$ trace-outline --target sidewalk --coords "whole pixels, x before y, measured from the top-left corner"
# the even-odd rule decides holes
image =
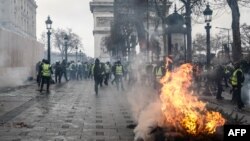
[[[250,124],[250,105],[245,105],[245,108],[241,111],[240,112],[236,110],[235,110],[237,106],[238,105],[234,104],[231,102],[232,96],[229,92],[230,90],[229,88],[225,88],[225,92],[224,90],[221,96],[225,98],[222,100],[217,100],[215,94],[216,96],[216,92],[213,92],[214,95],[206,96],[202,95],[201,94],[200,99],[208,102],[208,106],[210,106],[214,108],[216,108],[216,107],[223,110],[224,112],[229,113],[233,112],[233,117],[235,117],[237,113],[239,117],[240,117],[244,116],[244,120],[247,120],[246,124]]]
[[[9,96],[17,97],[15,101],[23,101],[22,105],[10,110],[9,116],[5,116],[8,121],[0,126],[0,141],[14,141],[12,140],[25,141],[106,141],[132,141],[134,136],[133,130],[127,128],[128,125],[133,124],[128,104],[126,100],[125,94],[116,91],[115,87],[113,86],[109,88],[104,87],[100,89],[100,94],[96,97],[93,86],[94,82],[92,81],[71,81],[71,82],[53,86],[49,95],[41,94],[35,89],[38,87],[31,87],[27,89],[22,89],[1,95],[0,100],[4,97],[6,98],[6,102],[11,100]],[[0,116],[0,120],[3,120],[2,116]],[[25,100],[21,100],[22,97]]]
[[[0,93],[0,102],[2,106],[0,112],[0,141],[21,141],[28,141],[132,141],[134,137],[133,130],[126,127],[129,125],[134,124],[130,107],[125,92],[117,91],[115,85],[107,87],[100,88],[100,92],[98,96],[96,96],[93,88],[94,82],[89,80],[87,81],[71,81],[57,85],[52,85],[50,94],[40,93],[37,89],[37,85],[35,84],[8,92]],[[215,96],[209,96],[199,95],[200,99],[208,103],[208,107],[217,107],[228,113],[231,113],[235,106],[230,103],[231,96],[226,90],[222,95],[225,99],[219,101],[215,99]],[[244,112],[235,112],[234,115],[245,116],[248,124],[250,123],[250,114],[249,107],[246,107]],[[155,93],[150,91],[142,85],[140,89],[146,89],[143,91],[138,91],[144,95],[147,93],[152,96],[146,98],[150,100]],[[134,99],[137,109],[142,99]],[[139,93],[135,91],[132,95],[138,94]],[[139,94],[138,98],[142,98]]]

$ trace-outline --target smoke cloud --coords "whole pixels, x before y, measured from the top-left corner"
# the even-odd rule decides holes
[[[157,127],[161,127],[163,120],[164,115],[163,117],[161,110],[161,103],[159,99],[156,90],[155,93],[152,89],[139,86],[136,86],[127,94],[129,103],[130,104],[132,113],[134,120],[137,124],[136,128],[134,130],[135,136],[135,140],[143,139],[144,141],[151,140],[152,140],[152,136],[150,136],[150,132],[155,128]]]
[[[0,73],[5,75],[0,76],[0,88],[3,87],[13,87],[23,85],[26,80],[27,82],[27,79],[30,75],[31,70],[30,68],[22,67],[18,67],[14,68],[0,68]]]
[[[250,105],[250,75],[248,74],[246,75],[245,76],[245,80],[243,84],[242,91],[242,98],[243,102],[247,105]]]
[[[134,63],[135,64],[131,64],[133,69],[133,73],[137,74],[137,83],[131,87],[127,94],[127,98],[131,109],[133,118],[137,125],[135,129],[134,128],[135,137],[135,141],[139,141],[139,140],[143,139],[143,141],[152,140],[152,136],[150,136],[150,132],[157,127],[161,127],[161,126],[163,122],[163,117],[161,110],[161,103],[157,91],[153,90],[151,85],[152,81],[151,80],[149,84],[148,81],[144,79],[146,74],[144,61],[143,61],[142,57],[138,57]],[[144,87],[147,86],[148,84],[148,87]]]

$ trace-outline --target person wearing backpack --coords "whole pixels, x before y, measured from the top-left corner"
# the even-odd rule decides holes
[[[236,110],[242,110],[243,107],[244,109],[244,103],[242,102],[241,95],[241,90],[245,77],[244,79],[244,74],[242,70],[239,62],[238,62],[236,63],[235,64],[235,69],[231,78],[231,82],[233,89],[233,100],[235,97],[235,99],[237,103],[237,107],[238,109]]]

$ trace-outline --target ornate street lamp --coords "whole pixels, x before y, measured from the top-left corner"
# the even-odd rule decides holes
[[[75,47],[76,51],[76,63],[78,60],[77,61],[78,56],[77,58],[78,54],[78,47],[77,46]]]
[[[82,51],[80,49],[79,54],[80,52],[80,61],[82,62],[83,61],[82,56]]]
[[[47,54],[48,52],[47,57],[47,58],[50,64],[51,59],[50,58],[50,38],[52,26],[52,22],[50,18],[50,16],[47,17],[49,18],[45,21],[47,30],[49,31],[47,32],[48,38],[48,47]]]
[[[65,49],[65,58],[66,64],[68,60],[67,59],[67,54],[68,46],[67,48],[68,42],[69,39],[67,34],[66,33],[64,37]]]
[[[211,28],[210,23],[212,20],[212,15],[213,11],[210,9],[210,5],[208,3],[206,7],[206,8],[203,13],[205,17],[205,21],[207,25],[205,26],[207,37],[206,41],[207,45],[207,68],[211,67],[210,66],[210,30]]]

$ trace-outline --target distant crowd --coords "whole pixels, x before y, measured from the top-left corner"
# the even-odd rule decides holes
[[[165,61],[161,61],[154,63],[149,63],[127,62],[119,60],[113,63],[107,62],[101,62],[97,57],[94,62],[89,62],[73,61],[67,62],[64,59],[62,62],[58,61],[52,65],[45,59],[37,63],[36,67],[37,73],[37,82],[41,92],[43,91],[43,85],[47,83],[47,91],[49,94],[49,88],[51,83],[56,83],[60,84],[62,80],[66,82],[69,81],[94,80],[94,90],[97,96],[98,94],[98,88],[107,85],[116,83],[117,90],[125,90],[123,81],[127,82],[128,86],[134,86],[135,83],[138,82],[142,85],[149,86],[159,91],[161,87],[160,80],[165,74],[168,69],[174,69],[174,65],[167,68]],[[231,62],[219,65],[215,65],[207,66],[203,64],[199,63],[193,63],[193,82],[196,86],[195,89],[199,94],[202,83],[205,83],[206,92],[212,92],[211,88],[216,91],[216,99],[221,100],[223,99],[222,93],[226,87],[231,87],[232,98],[232,102],[237,103],[237,110],[240,110],[245,107],[241,97],[241,89],[245,80],[245,75],[250,73],[250,62],[244,60],[237,62]]]

